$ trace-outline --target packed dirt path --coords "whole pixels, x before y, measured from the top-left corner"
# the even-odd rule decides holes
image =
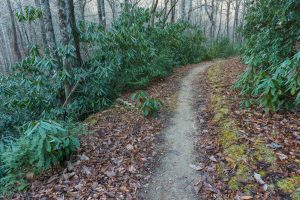
[[[193,183],[197,178],[197,171],[189,166],[194,163],[197,154],[194,150],[194,135],[197,129],[196,126],[196,117],[192,106],[195,104],[197,96],[193,88],[193,81],[198,77],[199,73],[203,72],[205,69],[213,64],[212,62],[208,63],[200,64],[191,70],[183,80],[178,95],[178,104],[174,115],[170,121],[169,126],[163,131],[164,143],[168,149],[166,153],[162,157],[160,161],[159,166],[156,170],[151,182],[145,199],[150,200],[190,200],[197,199],[193,189]]]

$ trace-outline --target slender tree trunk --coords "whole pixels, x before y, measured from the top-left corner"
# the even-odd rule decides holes
[[[185,0],[181,0],[181,19],[184,20],[185,20],[186,14],[185,7],[186,3]]]
[[[210,23],[211,23],[210,30],[210,39],[213,40],[214,38],[215,22],[214,18],[215,8],[215,0],[211,0],[210,12],[208,8],[209,7],[208,4],[207,0],[205,0],[205,10],[209,19]]]
[[[237,37],[237,32],[238,24],[239,16],[240,8],[241,0],[236,0],[236,5],[235,10],[234,21],[233,36],[233,42],[235,42]]]
[[[64,0],[57,0],[57,4],[59,21],[59,25],[61,38],[61,42],[64,47],[69,45],[70,43],[70,38],[67,29],[67,17],[65,13],[66,9],[66,4]],[[69,74],[72,68],[72,60],[68,56],[64,56],[63,63],[64,70]],[[68,80],[65,80],[64,83],[65,95],[65,99],[66,101],[69,96],[71,91],[71,85]]]
[[[175,16],[176,12],[175,7],[177,2],[175,1],[177,0],[171,0],[171,23],[175,23]]]
[[[155,21],[155,14],[158,3],[158,0],[153,0],[152,6],[151,13],[150,25],[153,27],[154,27]]]
[[[169,0],[164,0],[163,16],[164,23],[165,22],[167,21],[167,17],[168,7]]]
[[[29,54],[27,53],[29,53],[27,48],[26,47],[26,42],[24,40],[22,32],[20,28],[20,24],[18,23],[16,23],[17,32],[19,36],[21,45],[19,46],[21,46],[21,50],[22,56],[25,56]]]
[[[9,61],[10,63],[9,56],[7,50],[8,50],[7,48],[2,48],[1,51],[1,57],[2,61],[1,63],[3,74],[3,75],[7,76],[9,73],[8,66],[10,65]],[[1,41],[0,45],[4,47],[8,46],[6,44],[4,33],[5,32],[1,31],[0,34],[0,43]],[[1,30],[2,30],[2,26],[1,25]],[[2,36],[3,35],[3,38]]]
[[[99,22],[105,29],[106,25],[105,10],[105,4],[104,0],[97,0],[98,14]]]
[[[56,39],[53,26],[52,17],[49,1],[50,0],[41,0],[42,7],[46,33],[47,43],[51,56],[54,60],[56,62],[58,62],[58,56],[56,51],[57,49]]]
[[[7,4],[9,13],[10,15],[11,21],[11,25],[13,36],[12,34],[13,40],[13,48],[14,54],[16,58],[17,61],[20,61],[22,58],[21,53],[19,49],[18,43],[17,32],[16,27],[15,20],[11,4],[10,0],[7,0]]]
[[[230,36],[229,24],[230,22],[230,16],[231,2],[233,0],[228,0],[227,2],[227,6],[226,21],[226,32],[228,39]]]
[[[219,26],[217,36],[217,40],[219,40],[220,36],[220,34],[222,26],[222,16],[223,6],[223,2],[221,2],[221,7],[219,21]]]
[[[74,44],[76,52],[76,56],[77,66],[82,66],[82,60],[80,50],[80,48],[79,33],[77,28],[75,15],[74,8],[74,4],[73,0],[68,0],[68,14],[70,19],[70,23],[72,31],[73,41],[74,39]]]
[[[85,27],[85,12],[86,0],[79,0],[79,18],[81,22],[82,22],[84,27]]]
[[[6,35],[6,31],[5,33],[3,24],[1,24],[1,30],[3,37],[5,46],[5,50],[7,61],[8,59],[8,64],[9,66],[12,65],[13,61],[11,60],[13,60],[11,56],[12,55],[11,53],[11,49],[8,41],[9,41]]]
[[[189,6],[188,17],[188,21],[191,21],[191,19],[193,8],[193,0],[189,0]]]
[[[111,0],[107,2],[109,3],[111,9],[112,15],[112,21],[114,22],[116,19],[116,5],[115,0]]]
[[[48,48],[47,47],[47,43],[46,30],[44,20],[42,17],[40,20],[39,18],[39,23],[41,35],[42,40],[44,49]],[[41,5],[40,0],[35,0],[35,6],[39,9],[41,9]]]

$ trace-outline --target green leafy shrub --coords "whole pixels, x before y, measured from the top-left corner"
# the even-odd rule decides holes
[[[300,17],[299,12],[300,6],[300,2],[296,0],[283,1],[271,0],[259,0],[251,3],[246,19],[246,23],[243,32],[245,39],[245,44],[243,58],[248,67],[236,84],[236,88],[240,90],[245,99],[243,103],[247,107],[253,104],[258,105],[268,111],[277,111],[281,109],[293,109],[299,106],[300,100],[300,75],[299,71],[300,55],[300,51],[295,48],[296,42],[300,40]]]
[[[134,93],[132,96],[132,100],[135,104],[135,106],[139,108],[144,117],[150,116],[155,117],[157,117],[158,112],[161,108],[163,106],[163,102],[160,99],[156,98],[151,98],[147,92],[143,91],[141,91]]]
[[[130,12],[123,11],[110,30],[105,30],[100,26],[93,24],[87,25],[81,35],[81,42],[88,46],[88,54],[82,68],[74,66],[68,73],[51,60],[48,55],[40,55],[37,47],[32,49],[31,54],[23,60],[15,65],[9,77],[0,77],[0,135],[10,135],[17,136],[18,132],[17,128],[28,122],[40,119],[47,119],[60,120],[71,119],[75,121],[83,119],[89,115],[105,108],[112,104],[121,92],[128,90],[140,89],[146,87],[151,80],[165,78],[172,72],[175,66],[201,61],[205,56],[206,52],[204,43],[205,39],[201,31],[183,22],[162,25],[160,21],[153,27],[149,25],[150,15],[150,10],[137,7]],[[64,82],[68,82],[72,86],[77,86],[68,105],[62,106],[65,100],[64,91]],[[60,60],[64,57],[71,57],[75,56],[74,49],[71,45],[66,47],[58,47],[57,52]]]
[[[23,189],[27,187],[26,174],[31,173],[38,174],[47,169],[53,166],[61,164],[62,162],[70,159],[70,155],[79,147],[79,142],[76,136],[82,131],[82,127],[66,125],[65,128],[64,126],[53,121],[47,121],[42,120],[38,121],[32,122],[23,127],[25,131],[23,135],[18,139],[3,146],[0,153],[1,163],[1,169],[2,175],[0,179],[0,194],[9,194]]]
[[[207,59],[218,58],[227,58],[231,56],[237,55],[239,51],[239,49],[238,45],[233,43],[227,38],[222,38],[221,40],[215,41],[208,45],[207,49]]]

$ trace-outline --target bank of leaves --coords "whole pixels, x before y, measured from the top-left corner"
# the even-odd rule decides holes
[[[300,17],[299,12],[300,6],[300,2],[296,0],[281,1],[273,0],[258,0],[249,5],[249,10],[246,19],[246,23],[243,32],[245,38],[244,59],[248,67],[244,73],[240,78],[236,85],[240,90],[245,99],[244,104],[249,107],[252,104],[258,104],[267,111],[277,111],[281,109],[293,109],[298,107],[300,103],[300,75],[299,71],[300,59],[300,52],[298,46],[300,38]]]

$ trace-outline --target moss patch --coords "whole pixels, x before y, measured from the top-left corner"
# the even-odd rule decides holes
[[[260,143],[256,143],[255,146],[255,151],[254,155],[255,157],[258,161],[262,161],[271,164],[275,169],[276,165],[276,159],[277,159],[273,151],[264,144]]]
[[[213,122],[217,124],[219,128],[218,141],[219,145],[223,148],[223,152],[226,157],[228,157],[234,161],[233,166],[231,162],[227,164],[230,168],[233,168],[235,174],[229,180],[228,185],[230,189],[237,191],[237,190],[242,191],[246,194],[249,193],[259,186],[254,182],[251,178],[253,172],[245,163],[251,160],[251,162],[256,161],[262,161],[271,164],[275,169],[276,165],[276,157],[272,149],[267,147],[264,141],[255,140],[254,145],[254,150],[250,152],[247,151],[250,147],[246,144],[241,143],[241,137],[238,133],[238,128],[235,120],[231,115],[229,107],[228,99],[223,95],[221,90],[220,85],[224,84],[222,78],[222,68],[219,66],[215,66],[210,68],[208,72],[208,77],[210,85],[211,85],[212,93],[210,101],[210,105],[214,111]],[[219,177],[222,178],[226,177],[226,174],[223,169],[222,165],[217,165],[217,172]],[[260,174],[265,175],[266,173],[261,172]]]
[[[245,154],[246,150],[246,146],[244,145],[233,145],[225,149],[224,153],[236,161],[245,160],[247,157],[246,152]]]
[[[277,183],[278,187],[283,191],[287,193],[290,193],[299,192],[295,190],[300,190],[300,176],[296,176],[294,177],[293,177],[281,180]],[[295,193],[294,195],[296,195]]]

